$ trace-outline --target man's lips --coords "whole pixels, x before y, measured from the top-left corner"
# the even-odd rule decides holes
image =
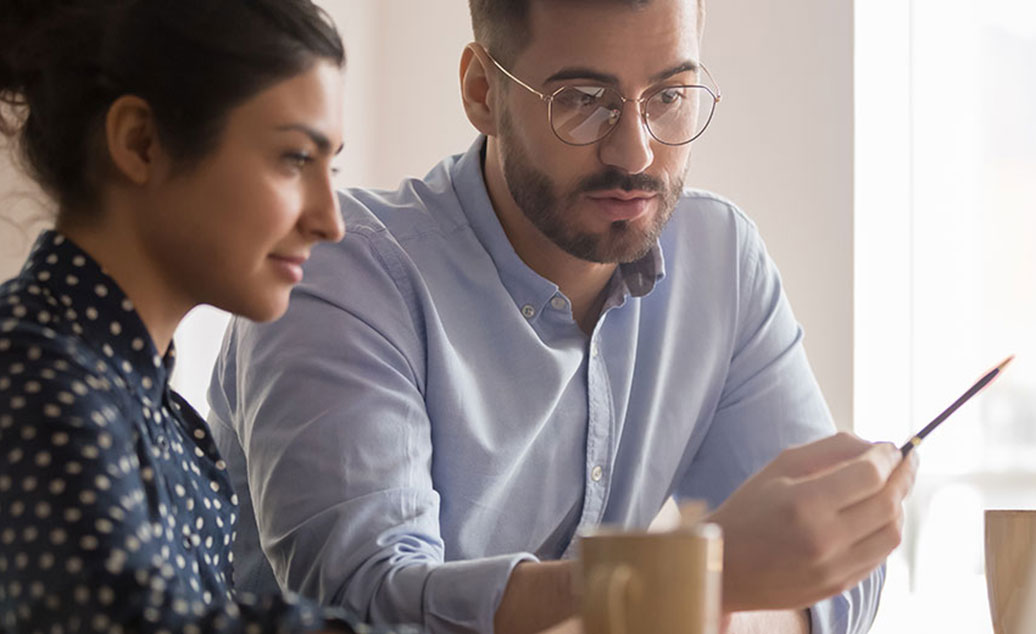
[[[644,214],[650,210],[654,201],[657,197],[658,193],[639,190],[618,190],[596,191],[587,194],[587,198],[593,203],[597,210],[611,222],[632,220]]]
[[[595,191],[586,194],[591,198],[612,198],[627,201],[637,199],[648,199],[656,197],[658,193],[649,191],[639,190],[611,189],[613,190]]]

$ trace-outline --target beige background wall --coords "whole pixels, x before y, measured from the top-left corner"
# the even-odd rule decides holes
[[[758,223],[779,266],[799,318],[807,332],[806,346],[839,426],[851,427],[852,345],[852,67],[852,0],[711,0],[703,57],[723,88],[724,98],[711,130],[698,142],[689,184],[712,189],[738,202]],[[471,38],[465,0],[322,0],[340,27],[348,48],[346,147],[342,162],[341,183],[389,187],[406,175],[423,175],[441,156],[465,150],[475,134],[461,113],[457,88],[457,68],[461,46]],[[184,329],[196,346],[178,339],[182,348],[198,349],[197,360],[181,374],[181,388],[198,403],[208,376],[206,351],[219,336],[221,318],[202,312]],[[27,190],[25,183],[0,161],[0,213],[25,226],[41,206],[9,192]],[[14,274],[28,247],[27,236],[0,223],[0,277]]]
[[[41,228],[49,224],[51,211],[49,201],[42,195],[34,184],[12,165],[10,145],[6,140],[0,140],[0,279],[6,279],[17,273],[31,244],[32,240]]]
[[[732,197],[759,225],[769,249],[780,268],[797,316],[804,326],[809,357],[839,426],[848,429],[852,426],[853,299],[853,0],[710,0],[703,55],[725,94],[714,127],[703,137],[689,182]]]

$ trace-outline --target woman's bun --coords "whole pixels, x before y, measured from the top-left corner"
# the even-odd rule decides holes
[[[28,94],[51,73],[68,70],[88,64],[96,57],[97,27],[99,17],[105,15],[105,9],[115,3],[99,0],[1,0],[0,4],[0,100],[10,105],[24,105],[31,100]]]
[[[341,67],[345,51],[331,21],[311,0],[0,0],[0,131],[16,139],[20,163],[64,211],[95,209],[110,166],[103,131],[106,109],[121,95],[132,94],[148,102],[164,148],[181,167],[193,164],[216,146],[228,111],[264,87],[307,69],[315,59],[326,59]]]

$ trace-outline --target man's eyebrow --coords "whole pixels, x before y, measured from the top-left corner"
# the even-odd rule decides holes
[[[575,79],[588,79],[602,83],[615,85],[619,83],[618,78],[614,75],[600,72],[584,67],[570,67],[559,70],[547,78],[544,83]]]
[[[693,60],[689,60],[654,75],[651,79],[652,83],[656,83],[685,72],[694,71],[698,71],[700,67],[699,63]]]
[[[571,67],[561,69],[548,77],[543,83],[547,84],[554,82],[575,79],[586,79],[606,84],[615,85],[619,83],[617,76],[584,67]],[[689,60],[651,76],[651,82],[656,83],[684,72],[697,71],[700,67],[697,61]]]
[[[278,131],[294,131],[301,132],[309,136],[314,143],[322,153],[331,154],[331,143],[327,136],[309,126],[302,124],[287,124],[276,127]],[[344,144],[342,144],[332,153],[336,155],[342,151]]]

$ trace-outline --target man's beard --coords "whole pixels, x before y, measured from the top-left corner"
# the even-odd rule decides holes
[[[503,171],[510,194],[525,215],[539,231],[560,248],[571,255],[584,260],[601,263],[629,263],[644,257],[654,245],[673,212],[683,187],[682,173],[668,190],[660,179],[644,174],[627,174],[615,168],[609,168],[582,179],[572,191],[559,198],[554,183],[548,175],[536,169],[520,147],[509,114],[505,112],[501,118],[500,134],[503,150]],[[637,190],[656,193],[655,201],[658,206],[647,227],[641,229],[626,220],[612,222],[606,232],[600,234],[581,232],[569,222],[572,210],[585,193],[612,189]]]

